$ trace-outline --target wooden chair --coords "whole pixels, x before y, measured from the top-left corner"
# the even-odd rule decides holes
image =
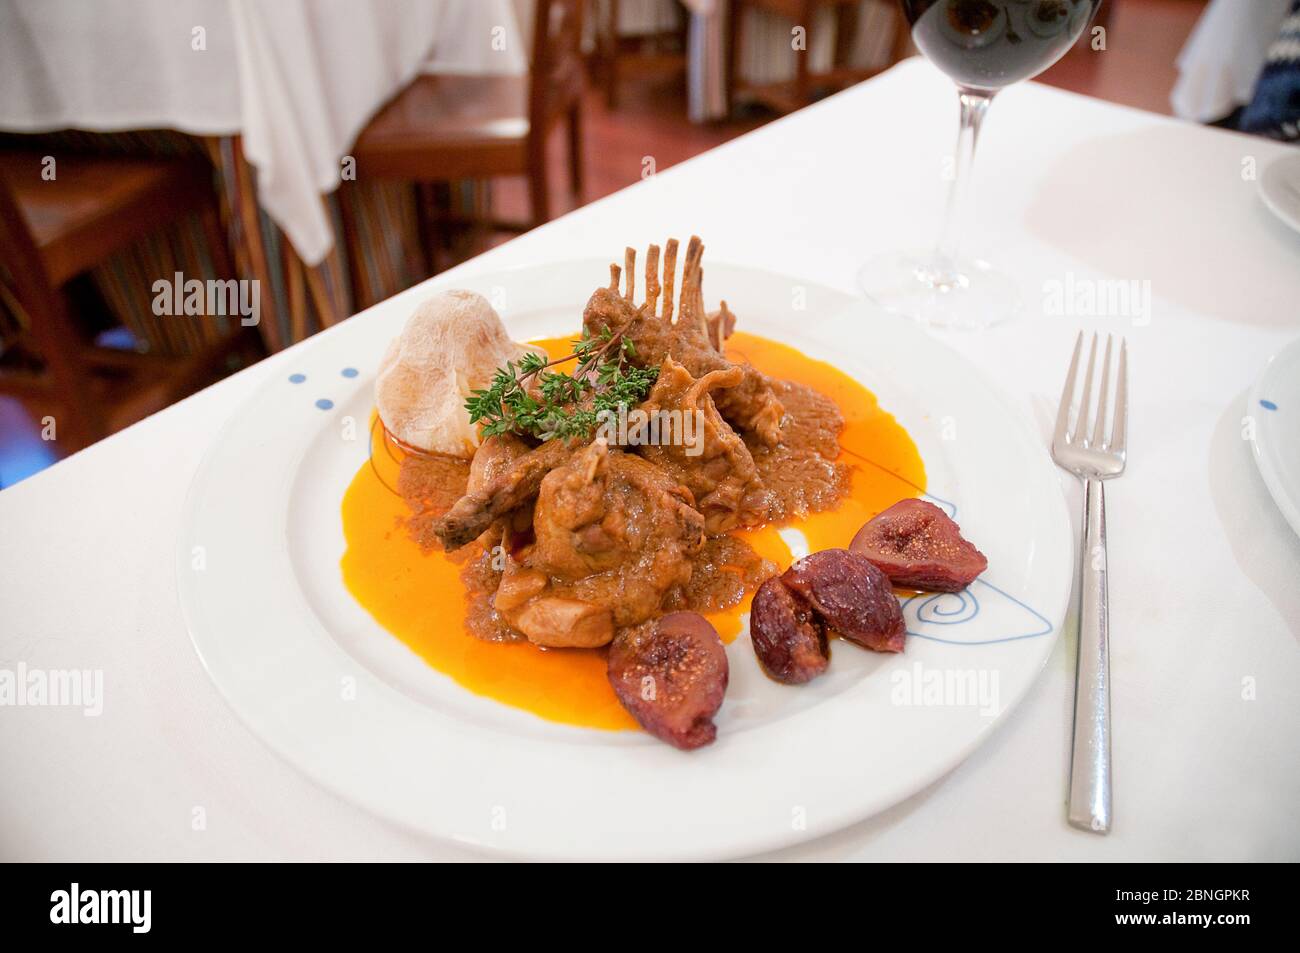
[[[847,63],[858,28],[858,16],[861,0],[730,0],[728,15],[728,71],[727,92],[729,106],[739,96],[746,95],[780,112],[790,112],[808,105],[817,91],[843,88],[876,75],[881,69],[854,68]],[[822,7],[832,7],[836,20],[836,40],[831,70],[813,74],[809,64],[811,37],[807,37],[807,49],[796,52],[796,70],[793,82],[765,83],[747,83],[739,75],[742,18],[749,9],[759,9],[803,26],[810,31],[816,14]],[[893,47],[893,60],[899,59],[906,47],[908,33],[900,13],[894,9],[898,32]]]
[[[593,73],[598,76],[605,90],[607,106],[611,110],[616,108],[621,77],[629,67],[655,71],[672,69],[682,72],[686,71],[689,19],[689,13],[681,2],[677,2],[679,25],[675,28],[649,34],[628,37],[620,36],[617,31],[620,9],[620,0],[598,0],[595,48],[593,52]]]
[[[62,289],[69,281],[150,232],[194,211],[200,215],[218,277],[235,277],[213,187],[211,167],[203,160],[114,158],[68,155],[58,157],[55,178],[42,178],[42,154],[34,152],[0,152],[0,255],[11,278],[14,301],[29,318],[28,333],[43,369],[0,369],[0,392],[57,403],[66,416],[55,416],[58,444],[77,449],[188,394],[224,370],[224,364],[239,347],[254,348],[237,319],[230,334],[182,359],[93,346],[71,317]]]
[[[521,174],[528,178],[532,217],[528,223],[491,222],[492,227],[521,232],[551,219],[546,146],[550,133],[561,120],[568,121],[569,181],[579,203],[583,190],[581,101],[585,85],[581,43],[584,0],[536,0],[530,75],[526,76],[425,75],[417,78],[375,116],[360,134],[352,150],[358,179],[387,178],[427,184]],[[348,247],[354,274],[360,250],[354,229],[349,226],[346,193],[341,193]],[[436,229],[427,219],[430,202],[420,203],[427,237]]]

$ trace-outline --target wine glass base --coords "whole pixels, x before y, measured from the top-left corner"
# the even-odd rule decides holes
[[[1018,286],[1012,279],[993,269],[985,262],[974,259],[959,260],[953,273],[941,275],[935,272],[932,252],[893,252],[871,257],[858,273],[858,285],[872,301],[891,313],[906,316],[926,326],[972,330],[979,330],[1013,317],[1019,312],[1022,302]]]

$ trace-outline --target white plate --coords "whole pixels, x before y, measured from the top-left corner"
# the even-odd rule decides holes
[[[1283,514],[1295,532],[1300,535],[1300,338],[1289,344],[1273,356],[1249,395],[1248,415],[1254,419],[1254,457],[1267,488]]]
[[[178,548],[178,588],[195,646],[218,689],[257,735],[311,778],[374,812],[417,831],[516,856],[564,858],[700,858],[747,854],[826,834],[900,801],[948,772],[970,753],[1021,698],[1046,662],[1065,612],[1072,574],[1071,529],[1056,473],[1041,441],[966,363],[911,324],[883,316],[851,296],[795,279],[709,262],[708,301],[725,295],[745,329],[793,344],[863,380],[918,441],[931,490],[990,559],[990,570],[965,595],[916,597],[904,609],[912,634],[904,655],[886,657],[837,642],[829,674],[803,687],[781,687],[762,676],[744,634],[730,645],[731,681],[714,746],[682,753],[637,732],[604,732],[559,725],[471,693],[430,667],[371,619],[342,586],[340,500],[366,455],[373,372],[384,349],[428,287],[397,297],[310,341],[219,434],[195,479]],[[573,332],[591,289],[607,281],[607,262],[553,264],[453,280],[490,297],[517,339]],[[996,713],[951,693],[930,705],[917,683],[916,704],[903,704],[908,681],[947,671],[997,687]]]
[[[1300,155],[1287,155],[1273,161],[1265,169],[1258,182],[1258,189],[1265,204],[1276,216],[1296,231],[1300,231]]]

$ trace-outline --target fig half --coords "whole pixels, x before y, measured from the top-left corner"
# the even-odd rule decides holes
[[[843,549],[829,549],[814,553],[797,561],[779,578],[787,588],[810,603],[824,625],[843,638],[875,651],[900,653],[904,647],[906,628],[900,605],[885,574],[863,555]]]
[[[648,733],[680,749],[691,750],[711,743],[717,737],[713,717],[721,706],[730,675],[725,648],[715,629],[703,616],[692,612],[675,612],[620,631],[610,646],[607,673],[618,699]]]
[[[850,544],[850,550],[866,557],[887,576],[893,585],[938,592],[956,592],[962,590],[987,568],[987,558],[961,535],[959,526],[940,508],[923,500],[912,498],[900,501],[874,517],[859,530]]]
[[[750,610],[750,629],[751,643],[762,668],[770,678],[785,684],[802,684],[823,673],[829,665],[829,646],[824,626],[811,605],[806,599],[790,590],[778,576],[765,581],[755,595]]]

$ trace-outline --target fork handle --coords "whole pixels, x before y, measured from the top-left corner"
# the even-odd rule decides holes
[[[1106,528],[1103,481],[1088,478],[1085,482],[1084,543],[1081,564],[1081,606],[1068,819],[1073,826],[1101,834],[1108,833],[1111,823],[1111,770]]]

